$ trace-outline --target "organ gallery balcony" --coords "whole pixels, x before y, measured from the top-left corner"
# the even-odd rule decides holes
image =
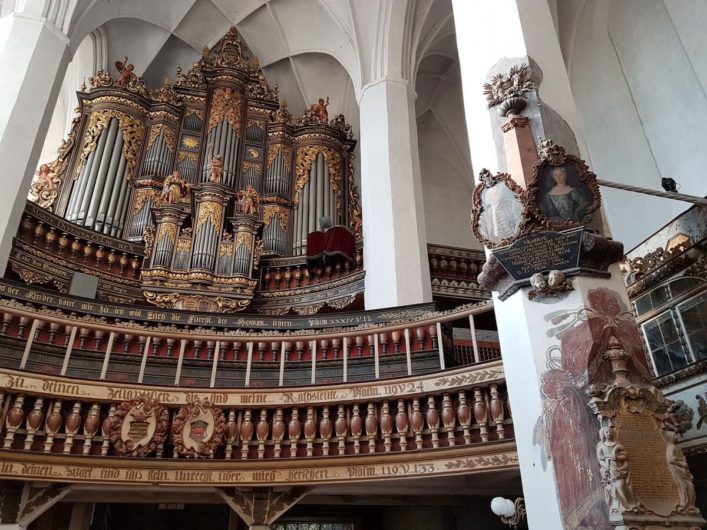
[[[346,480],[376,480],[516,468],[512,418],[499,357],[481,361],[479,342],[456,338],[460,324],[470,325],[493,308],[489,302],[436,313],[425,306],[314,317],[280,317],[212,316],[101,304],[6,282],[0,283],[2,320],[0,328],[0,385],[4,407],[0,475],[6,478],[88,482],[233,485],[315,484]]]

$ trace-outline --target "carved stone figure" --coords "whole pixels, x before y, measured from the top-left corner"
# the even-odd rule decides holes
[[[565,274],[558,270],[553,270],[548,273],[547,279],[542,273],[536,273],[530,277],[530,285],[535,288],[528,292],[528,299],[532,301],[535,297],[546,296],[553,297],[565,292],[573,290],[572,284],[566,278]]]
[[[187,185],[181,177],[181,173],[176,169],[174,172],[165,178],[162,190],[160,197],[163,203],[168,204],[179,204],[179,203],[188,190]]]
[[[252,185],[248,185],[244,191],[238,192],[238,197],[240,197],[239,205],[239,209],[241,213],[248,214],[258,214],[258,194]]]
[[[122,87],[126,87],[131,84],[137,81],[137,76],[134,72],[134,65],[128,63],[128,57],[126,56],[123,61],[116,61],[115,66],[119,73],[119,77],[116,81],[117,84]]]
[[[219,154],[212,157],[209,164],[209,181],[215,183],[220,183],[222,178],[223,172],[223,155]]]
[[[677,400],[671,402],[666,412],[664,423],[666,429],[674,432],[678,435],[682,434],[692,428],[692,423],[694,415],[694,412],[691,407],[681,400]]]
[[[638,509],[638,504],[633,493],[628,458],[623,445],[615,440],[615,430],[612,425],[601,429],[601,439],[597,446],[596,452],[600,467],[601,478],[610,512],[623,512]]]
[[[678,487],[679,501],[678,512],[698,513],[700,511],[695,507],[696,497],[696,493],[693,481],[694,478],[689,469],[687,462],[681,449],[676,445],[677,435],[675,432],[669,430],[664,432],[668,442],[666,449],[666,457],[670,472],[674,480]]]

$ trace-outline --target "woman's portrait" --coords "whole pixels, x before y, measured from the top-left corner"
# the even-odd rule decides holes
[[[570,164],[546,167],[541,180],[538,196],[538,205],[542,213],[551,220],[557,222],[571,221],[581,223],[586,215],[588,209],[593,203],[593,197],[588,187],[579,179],[575,167]]]

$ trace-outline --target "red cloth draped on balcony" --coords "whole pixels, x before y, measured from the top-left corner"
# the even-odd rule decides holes
[[[312,261],[328,257],[342,257],[351,260],[353,259],[355,247],[355,241],[353,233],[345,227],[341,226],[335,226],[323,232],[317,231],[309,233],[307,237],[307,260]]]

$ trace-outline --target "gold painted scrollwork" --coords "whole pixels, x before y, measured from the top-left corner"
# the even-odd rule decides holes
[[[342,195],[341,184],[343,181],[342,159],[341,154],[327,147],[321,146],[306,146],[298,149],[296,153],[295,186],[295,191],[294,204],[296,208],[299,204],[300,196],[302,190],[309,180],[309,174],[312,165],[316,159],[318,154],[322,153],[329,169],[330,185],[336,196],[336,204],[337,212],[341,212],[342,202]]]
[[[262,169],[260,163],[261,162],[254,162],[244,161],[242,164],[242,169],[244,173],[250,170],[254,170],[256,174],[261,175],[262,173]]]
[[[142,188],[137,191],[133,205],[132,212],[133,215],[140,211],[148,200],[152,201],[153,204],[157,204],[159,195],[155,189],[151,188]]]
[[[197,231],[207,220],[211,220],[212,225],[218,230],[220,230],[221,223],[222,207],[220,204],[212,202],[207,202],[203,203],[199,203],[198,212],[196,227]]]
[[[291,150],[282,144],[277,144],[269,146],[268,151],[267,167],[269,168],[271,166],[278,155],[281,155],[283,159],[285,167],[289,169],[291,164],[291,157],[292,153]]]
[[[223,241],[220,243],[219,252],[219,257],[221,257],[228,256],[232,254],[233,246],[233,242],[231,241]]]
[[[70,154],[73,152],[76,143],[76,139],[80,122],[80,114],[72,120],[72,126],[67,139],[63,141],[57,152],[57,157],[54,161],[47,164],[45,170],[41,167],[38,171],[29,191],[28,200],[35,203],[41,207],[50,210],[58,196],[68,164]]]
[[[217,88],[214,92],[212,99],[211,109],[209,117],[207,132],[209,132],[220,123],[225,116],[230,127],[240,136],[242,124],[242,112],[243,102],[241,94],[229,88]]]
[[[263,206],[263,221],[265,228],[269,227],[272,221],[273,217],[277,216],[279,220],[280,225],[283,231],[287,231],[288,226],[289,222],[289,210],[280,206],[274,205]]]
[[[122,153],[127,161],[127,179],[131,180],[135,175],[139,148],[145,132],[145,126],[143,122],[121,111],[110,109],[105,110],[97,110],[91,114],[86,132],[84,136],[84,146],[77,166],[75,178],[77,178],[91,153],[96,149],[100,135],[108,126],[110,120],[114,118],[118,119],[123,141]]]
[[[173,152],[176,146],[176,133],[173,129],[162,124],[157,124],[150,129],[146,150],[149,150],[162,132],[167,148]]]
[[[251,247],[253,239],[253,235],[248,232],[238,232],[236,239],[236,250],[238,250],[241,246],[245,245],[249,248]]]
[[[168,238],[173,246],[176,240],[178,228],[176,224],[169,223],[165,223],[160,225],[159,235],[158,242]]]

